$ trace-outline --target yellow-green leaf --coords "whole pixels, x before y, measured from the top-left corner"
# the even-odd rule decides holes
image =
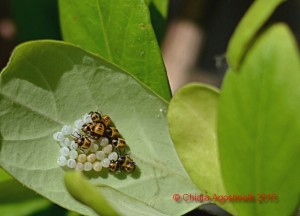
[[[283,24],[278,24],[273,26],[261,35],[248,52],[243,63],[240,67],[239,73],[228,71],[223,84],[219,103],[218,122],[218,135],[222,173],[226,189],[229,194],[245,195],[252,194],[256,200],[251,202],[236,201],[232,203],[240,215],[250,216],[255,215],[259,216],[270,215],[293,215],[299,205],[300,189],[300,177],[299,173],[300,161],[300,120],[299,116],[300,104],[300,58],[296,42],[290,30]],[[261,203],[258,198],[266,198]]]
[[[243,58],[248,50],[256,35],[259,30],[271,15],[278,5],[285,0],[256,0],[251,6],[240,22],[231,39],[229,43],[226,56],[229,64],[234,70],[238,68]]]

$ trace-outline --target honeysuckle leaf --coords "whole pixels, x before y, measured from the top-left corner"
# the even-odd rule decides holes
[[[259,30],[274,11],[278,5],[282,3],[285,0],[271,0],[273,1],[265,0],[256,0],[251,6],[238,25],[233,35],[230,40],[227,51],[226,55],[229,65],[235,70],[238,68],[242,60],[254,39],[256,35]]]
[[[109,202],[115,203],[116,211],[123,215],[147,215],[150,210],[158,215],[181,215],[198,206],[200,203],[190,202],[175,203],[172,198],[173,194],[200,193],[191,181],[178,158],[172,142],[169,136],[166,115],[168,103],[157,95],[126,72],[114,65],[92,54],[72,45],[63,42],[47,41],[37,41],[23,44],[17,47],[13,53],[8,65],[0,75],[0,132],[1,136],[0,165],[23,184],[52,201],[68,209],[87,215],[96,215],[93,210],[78,202],[70,196],[65,187],[63,179],[66,170],[58,166],[56,161],[59,154],[59,145],[52,137],[53,133],[60,130],[63,125],[69,125],[86,113],[92,110],[97,110],[110,116],[130,147],[131,156],[137,164],[137,168],[130,176],[123,172],[114,175],[104,169],[99,174],[91,172],[86,174],[92,184],[108,185],[101,192]]]
[[[180,88],[173,97],[170,102],[168,114],[169,128],[172,138],[179,156],[185,168],[193,181],[198,187],[199,189],[212,198],[214,194],[219,195],[225,195],[226,193],[223,183],[220,167],[218,148],[216,129],[217,113],[219,94],[219,90],[207,85],[199,83],[193,83]],[[230,203],[222,203],[221,207],[232,213],[236,213]],[[215,201],[215,203],[220,204],[220,202]]]
[[[165,99],[169,100],[171,95],[166,72],[154,31],[151,24],[151,20],[149,10],[144,0],[124,0],[116,2],[109,0],[59,0],[61,26],[64,40],[78,45],[85,49],[97,54],[121,67],[136,77],[152,90]]]
[[[226,76],[221,90],[218,115],[218,135],[221,165],[222,172],[226,189],[229,194],[245,195],[252,194],[256,200],[251,202],[232,202],[240,215],[293,215],[299,203],[300,187],[300,176],[298,171],[300,166],[300,139],[299,135],[300,127],[299,111],[300,107],[300,57],[298,51],[297,44],[290,31],[284,24],[277,24],[262,34],[247,53],[238,73],[229,71]],[[265,199],[260,202],[259,199]]]

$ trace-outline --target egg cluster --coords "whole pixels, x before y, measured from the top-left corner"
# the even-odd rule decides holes
[[[93,111],[84,115],[83,118],[76,120],[73,128],[69,125],[64,125],[60,131],[53,134],[53,139],[59,142],[60,146],[59,155],[57,162],[59,166],[64,166],[81,171],[89,171],[93,170],[99,173],[104,168],[108,168],[110,172],[125,171],[129,173],[134,171],[136,165],[129,155],[125,153],[126,147],[126,142],[112,122],[111,118],[107,115],[102,115],[98,112]]]

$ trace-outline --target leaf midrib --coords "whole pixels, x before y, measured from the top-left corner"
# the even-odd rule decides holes
[[[97,11],[99,19],[100,25],[102,29],[104,41],[105,43],[108,56],[108,59],[112,61],[113,61],[113,57],[112,57],[110,48],[107,35],[107,32],[104,25],[103,18],[100,5],[100,0],[97,0]]]

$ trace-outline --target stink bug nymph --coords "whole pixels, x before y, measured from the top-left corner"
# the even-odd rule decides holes
[[[105,132],[106,128],[104,124],[100,123],[97,123],[93,125],[92,130],[93,133],[99,136],[103,136]]]
[[[135,162],[131,161],[129,162],[124,166],[123,167],[124,170],[128,173],[130,173],[134,171],[136,167],[136,166]]]
[[[120,165],[117,161],[113,160],[111,160],[109,166],[109,170],[112,172],[116,172],[118,169],[119,171]]]
[[[136,166],[135,162],[130,157],[129,155],[121,155],[123,156],[119,156],[119,159],[118,157],[117,161],[124,170],[129,173],[133,172],[135,170]]]
[[[104,115],[103,117],[102,115],[101,121],[106,127],[110,125],[111,123],[111,119],[108,115]]]
[[[126,143],[125,139],[121,138],[114,138],[111,140],[111,144],[112,144],[114,148],[120,149],[124,149],[126,147]]]
[[[77,143],[81,150],[86,149],[87,149],[91,146],[91,142],[90,139],[89,139],[86,137],[80,134],[78,134],[78,137],[77,137],[73,135],[75,143]]]
[[[92,129],[94,125],[93,123],[86,123],[82,126],[81,130],[86,134],[90,134],[92,131]]]
[[[94,123],[98,123],[102,121],[101,120],[102,118],[100,113],[98,112],[91,111],[89,114],[90,114],[91,118]]]
[[[105,132],[105,135],[109,136],[107,137],[111,137],[115,138],[120,137],[120,134],[118,130],[114,127],[108,127]]]

